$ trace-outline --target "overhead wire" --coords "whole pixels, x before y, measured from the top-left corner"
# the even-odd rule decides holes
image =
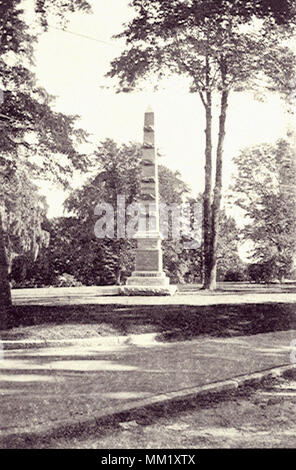
[[[54,29],[59,31],[77,36],[100,43],[107,45],[109,45],[115,47],[119,47],[115,43],[109,42],[87,35],[83,34],[68,30],[68,29],[59,28],[55,26],[51,25],[48,25],[49,28]]]

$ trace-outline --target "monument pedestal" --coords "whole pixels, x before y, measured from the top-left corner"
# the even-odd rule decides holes
[[[120,295],[173,295],[176,291],[176,287],[170,285],[170,280],[162,270],[162,261],[161,238],[160,234],[143,233],[137,235],[138,243],[136,254],[135,270],[126,282],[126,286],[120,288]]]

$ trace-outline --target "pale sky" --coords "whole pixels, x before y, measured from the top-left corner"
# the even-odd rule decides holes
[[[71,16],[67,29],[78,34],[89,36],[108,43],[94,41],[89,39],[53,29],[41,35],[36,52],[36,66],[38,78],[47,91],[57,96],[56,109],[68,113],[79,114],[81,118],[80,125],[93,134],[92,139],[95,143],[108,137],[118,142],[142,141],[144,113],[148,105],[152,105],[155,112],[156,125],[155,129],[158,146],[165,156],[160,162],[174,170],[179,170],[185,182],[191,187],[193,195],[203,190],[204,148],[204,131],[205,125],[204,110],[197,96],[188,93],[185,81],[179,77],[174,77],[166,82],[163,90],[153,94],[151,88],[144,93],[117,94],[111,89],[102,88],[108,83],[104,77],[109,68],[110,60],[119,55],[124,43],[114,41],[111,37],[122,30],[121,24],[132,17],[132,12],[128,6],[129,0],[96,0],[92,2],[94,13],[89,15],[78,13]],[[231,98],[227,123],[227,134],[225,145],[224,186],[226,188],[233,170],[232,159],[244,147],[265,142],[273,142],[286,135],[286,121],[283,103],[274,95],[270,95],[264,103],[255,101],[251,94],[236,94]],[[62,203],[65,196],[61,190],[45,186],[47,198],[50,205],[50,216],[62,215]]]

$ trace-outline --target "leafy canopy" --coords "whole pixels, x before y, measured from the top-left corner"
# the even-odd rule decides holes
[[[81,188],[72,191],[65,204],[70,216],[57,218],[46,223],[45,228],[50,234],[49,246],[41,249],[35,263],[24,257],[15,261],[13,265],[12,276],[19,286],[30,285],[57,285],[61,275],[67,274],[86,285],[112,284],[124,282],[134,268],[134,259],[135,241],[126,239],[96,239],[93,229],[98,218],[93,212],[98,202],[109,202],[116,210],[117,194],[125,195],[127,204],[135,201],[140,193],[140,166],[141,150],[140,145],[134,143],[119,145],[110,139],[100,142],[95,155],[96,165],[99,169]],[[201,270],[201,250],[184,250],[183,244],[184,240],[168,239],[163,242],[164,269],[174,282],[199,282]],[[223,213],[221,249],[219,246],[220,277],[223,278],[228,270],[237,271],[239,262],[237,251],[237,230],[233,221]],[[180,204],[189,190],[178,173],[173,172],[161,164],[159,170],[159,186],[161,201],[170,204]],[[192,203],[200,202],[200,200],[191,200]]]
[[[39,195],[37,186],[34,181],[48,179],[67,185],[69,177],[75,169],[81,170],[86,168],[89,161],[79,146],[87,140],[87,133],[76,125],[78,116],[71,116],[56,112],[53,107],[55,98],[49,95],[37,82],[34,72],[34,50],[38,37],[37,33],[47,28],[48,17],[54,17],[60,21],[66,18],[66,13],[80,9],[84,11],[89,10],[88,3],[83,0],[59,0],[52,2],[45,0],[37,0],[31,3],[35,11],[35,25],[27,25],[23,9],[28,5],[18,0],[0,1],[0,171],[0,208],[3,221],[5,242],[9,263],[16,256],[26,252],[34,259],[37,255],[40,247],[48,242],[48,233],[43,227],[47,207],[44,199]]]
[[[47,93],[45,89],[38,85],[34,72],[33,64],[34,46],[37,40],[37,35],[32,33],[34,29],[26,23],[20,0],[9,0],[0,2],[0,81],[3,92],[1,96],[0,157],[0,175],[7,176],[13,170],[16,165],[28,164],[32,176],[41,175],[45,177],[52,175],[57,179],[65,182],[65,176],[75,168],[83,169],[87,162],[86,156],[79,150],[79,144],[86,140],[87,133],[77,127],[77,116],[70,116],[53,111],[54,98]],[[75,8],[87,9],[85,0],[74,0],[58,1],[50,4],[47,0],[39,1],[34,2],[37,21],[44,25],[48,16],[57,12],[61,19],[67,11],[71,11]]]
[[[160,78],[167,73],[177,73],[187,76],[191,82],[191,91],[199,93],[204,105],[206,101],[206,93],[226,89],[239,91],[246,88],[256,88],[264,75],[269,87],[281,82],[287,84],[292,80],[295,70],[295,54],[281,41],[290,37],[294,28],[295,10],[293,3],[287,1],[284,9],[278,9],[275,2],[254,1],[250,2],[234,1],[194,0],[188,1],[172,0],[135,0],[130,3],[136,9],[136,16],[117,37],[124,37],[126,41],[126,49],[119,57],[112,61],[108,77],[118,77],[120,90],[129,91],[143,84],[142,80],[156,75]]]
[[[249,258],[254,262],[267,263],[270,272],[281,277],[288,274],[292,268],[295,260],[296,250],[295,234],[296,230],[296,200],[295,181],[296,175],[295,150],[287,141],[279,140],[276,145],[264,144],[243,150],[235,159],[237,172],[231,189],[232,193],[231,200],[243,210],[247,221],[242,231],[243,240],[252,241],[252,247]]]

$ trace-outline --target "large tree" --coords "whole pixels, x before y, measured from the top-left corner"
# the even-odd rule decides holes
[[[264,144],[242,150],[235,160],[237,170],[231,190],[233,202],[243,210],[247,222],[241,232],[245,241],[251,242],[250,253],[250,261],[259,266],[253,268],[259,270],[265,277],[281,279],[288,275],[291,271],[295,262],[296,252],[296,193],[295,189],[296,169],[296,151],[287,141],[279,140],[275,145],[269,144]]]
[[[279,9],[274,1],[184,0],[132,0],[131,5],[135,8],[136,14],[134,18],[118,36],[126,39],[126,50],[112,62],[109,77],[119,77],[119,90],[130,91],[146,84],[144,80],[154,74],[160,78],[167,73],[183,74],[191,80],[191,91],[198,94],[204,107],[206,124],[205,135],[205,185],[203,201],[204,273],[204,288],[215,289],[216,283],[217,256],[220,210],[222,194],[222,169],[227,110],[231,92],[255,89],[263,86],[280,88],[282,83],[288,83],[295,73],[295,54],[282,42],[292,34],[295,18],[295,10],[293,2],[285,1],[283,10]],[[219,99],[220,109],[215,162],[213,156],[213,113],[215,99]]]
[[[135,240],[126,237],[117,239],[117,196],[124,196],[126,209],[130,203],[137,201],[140,192],[141,170],[140,172],[141,148],[140,144],[119,145],[108,139],[100,143],[95,154],[96,173],[85,182],[81,188],[72,191],[64,204],[71,216],[53,219],[44,224],[46,231],[50,233],[49,247],[43,247],[35,263],[27,256],[17,258],[13,264],[12,279],[19,286],[37,286],[60,285],[61,281],[74,286],[78,282],[89,285],[121,284],[131,273],[134,266]],[[163,253],[164,269],[174,283],[193,282],[201,282],[201,249],[199,237],[200,224],[199,220],[201,197],[186,199],[188,189],[178,173],[159,165],[159,181],[160,203],[165,204],[161,226],[163,233],[168,235],[163,242]],[[222,280],[228,274],[236,275],[241,265],[237,251],[238,238],[235,222],[222,211],[221,237],[218,249],[218,275]],[[97,238],[93,230],[98,220],[103,220],[104,214],[99,215],[94,212],[99,203],[109,203],[114,211],[114,236]],[[185,218],[181,216],[181,208],[184,201],[188,202],[189,215]],[[182,232],[176,235],[174,223],[182,224]],[[125,211],[125,226],[129,219],[128,211]],[[175,209],[178,214],[179,222],[174,219],[177,213],[171,214]]]
[[[226,213],[225,209],[223,208],[220,215],[220,233],[217,251],[217,279],[221,281],[227,280],[230,281],[239,281],[244,279],[246,265],[239,256],[239,247],[241,243],[241,237],[239,229],[234,218]]]
[[[53,15],[62,21],[67,12],[71,12],[79,9],[85,10],[89,9],[89,4],[84,0],[60,0],[53,2],[46,0],[37,0],[32,2],[36,15],[36,28],[26,24],[21,0],[6,0],[0,2],[0,76],[1,84],[0,103],[1,120],[0,133],[0,284],[0,328],[7,326],[7,316],[11,303],[10,290],[8,280],[8,263],[5,244],[5,235],[2,222],[2,217],[7,208],[7,195],[4,188],[10,183],[11,188],[22,171],[32,179],[53,177],[57,180],[65,184],[68,176],[74,168],[82,169],[86,163],[86,158],[81,153],[77,145],[85,140],[86,134],[76,126],[77,117],[55,112],[52,108],[53,97],[37,84],[34,73],[33,54],[37,36],[31,32],[41,30],[47,28],[47,18]],[[25,219],[19,217],[16,223],[20,226],[25,223]]]
[[[10,271],[13,259],[26,253],[28,257],[34,260],[36,259],[40,248],[48,243],[49,234],[44,228],[44,224],[48,207],[46,201],[45,197],[40,195],[38,189],[37,185],[32,182],[30,175],[22,165],[18,165],[10,178],[2,179],[2,205],[4,236],[6,249],[7,259]]]
[[[140,144],[131,143],[118,146],[111,138],[102,142],[95,153],[96,165],[100,170],[96,176],[91,178],[79,189],[72,192],[65,204],[67,210],[76,217],[76,229],[75,254],[80,265],[79,272],[86,271],[78,279],[85,283],[98,284],[114,283],[121,284],[133,271],[135,241],[127,235],[121,238],[117,237],[117,224],[122,222],[117,219],[118,196],[125,196],[125,207],[136,201],[140,193],[141,169],[141,148]],[[159,188],[161,202],[168,204],[175,203],[182,205],[182,196],[187,192],[187,187],[178,174],[161,165],[159,169]],[[97,239],[94,232],[94,227],[99,217],[93,212],[98,203],[109,203],[114,209],[114,237]],[[172,241],[167,239],[164,244],[164,266],[170,276],[174,276],[176,282],[181,276],[177,273],[182,270],[181,265],[182,239]],[[129,220],[128,213],[125,211],[125,226]],[[175,269],[172,269],[173,259]]]
[[[98,217],[94,212],[96,205],[100,203],[107,203],[111,205],[116,215],[117,197],[121,195],[125,197],[126,206],[134,201],[139,191],[140,177],[140,146],[136,144],[118,146],[113,140],[107,139],[97,146],[94,156],[94,166],[100,170],[95,176],[89,178],[85,184],[79,189],[72,191],[65,203],[66,209],[75,216],[77,223],[77,239],[75,244],[80,265],[83,258],[88,259],[88,267],[79,269],[85,270],[84,274],[78,278],[85,283],[110,284],[121,283],[126,273],[131,267],[133,242],[125,237],[117,238],[117,218],[115,217],[114,237],[98,239],[95,235],[94,228]]]
[[[56,285],[59,276],[66,274],[73,276],[82,283],[88,285],[120,284],[132,273],[134,262],[135,240],[125,236],[121,238],[117,238],[117,224],[121,222],[117,218],[117,196],[124,196],[126,210],[129,204],[137,201],[140,193],[141,169],[141,145],[134,143],[119,145],[109,138],[100,143],[94,156],[94,166],[100,169],[85,182],[81,188],[72,191],[65,202],[65,208],[71,216],[58,218],[48,222],[45,227],[50,234],[49,246],[42,248],[35,264],[25,256],[15,261],[13,266],[12,279],[20,285]],[[190,233],[185,241],[183,238],[173,239],[169,238],[164,241],[164,269],[174,282],[182,282],[187,272],[195,267],[192,277],[200,274],[189,254],[190,250],[184,249],[184,242],[190,243]],[[178,173],[160,165],[159,170],[159,188],[161,202],[169,205],[173,203],[181,207],[183,198],[188,189]],[[95,214],[95,207],[101,203],[109,203],[114,210],[114,237],[97,238],[94,229],[97,221],[102,217]],[[125,211],[126,223],[130,220],[127,211]],[[169,216],[169,223],[171,228],[172,221]],[[172,233],[167,233],[171,238]]]

